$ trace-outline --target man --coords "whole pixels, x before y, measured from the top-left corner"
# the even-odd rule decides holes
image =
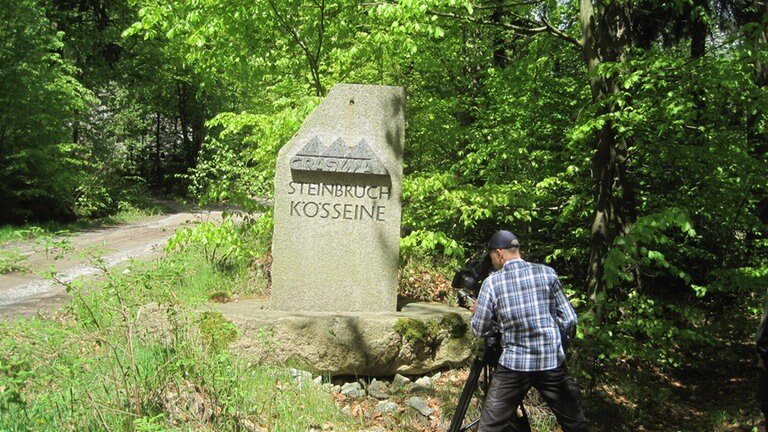
[[[496,321],[501,329],[503,351],[489,388],[481,416],[478,432],[502,431],[515,414],[515,410],[532,386],[537,389],[554,413],[564,432],[590,431],[581,406],[579,391],[570,379],[565,363],[565,350],[575,331],[577,317],[554,270],[547,266],[526,262],[521,258],[519,241],[513,233],[503,230],[495,233],[489,240],[487,248],[494,269],[498,270],[487,277],[482,284],[472,319],[472,331],[477,337],[488,332]]]
[[[756,348],[758,356],[758,399],[761,411],[763,415],[763,430],[768,430],[768,308],[767,306],[757,332],[756,343]]]
[[[758,399],[761,411],[763,415],[763,426],[762,430],[768,431],[768,302],[764,309],[764,313],[756,335],[756,349],[758,356]],[[768,225],[768,198],[764,198],[757,205],[758,216],[760,220],[764,225]]]

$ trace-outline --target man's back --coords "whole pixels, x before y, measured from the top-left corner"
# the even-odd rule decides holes
[[[473,330],[481,332],[495,315],[502,331],[504,351],[500,360],[501,364],[510,369],[521,371],[536,371],[553,369],[560,365],[565,358],[562,337],[570,333],[576,324],[576,315],[563,291],[554,269],[547,266],[527,262],[518,258],[507,261],[501,269],[489,276],[483,284],[477,304],[488,304],[489,308],[479,308],[482,312],[473,323]]]

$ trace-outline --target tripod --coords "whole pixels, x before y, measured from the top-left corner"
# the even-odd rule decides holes
[[[474,397],[479,408],[481,407],[490,384],[493,372],[497,365],[502,349],[500,340],[501,336],[499,331],[497,327],[492,331],[483,335],[483,344],[478,347],[471,365],[469,374],[447,432],[462,432],[474,430],[479,422],[479,413],[477,418],[466,420],[467,412]],[[505,432],[531,432],[529,421],[523,403],[516,410],[516,418],[506,427]],[[472,297],[461,291],[462,298],[466,295],[465,299],[475,301]]]

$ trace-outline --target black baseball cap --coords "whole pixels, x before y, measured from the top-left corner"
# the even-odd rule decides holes
[[[520,247],[516,236],[512,232],[504,230],[500,230],[495,233],[489,240],[487,245],[487,249],[491,250],[498,249],[509,249],[515,247]]]

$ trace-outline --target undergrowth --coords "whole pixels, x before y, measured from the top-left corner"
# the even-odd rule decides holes
[[[150,264],[136,263],[116,274],[104,268],[101,284],[72,283],[66,287],[74,299],[62,312],[43,318],[25,319],[0,324],[0,431],[78,431],[243,430],[308,431],[317,424],[333,424],[342,431],[349,422],[334,405],[328,393],[312,386],[296,387],[287,371],[266,365],[251,365],[231,355],[226,347],[237,336],[235,327],[216,313],[197,314],[194,309],[206,302],[211,292],[222,290],[237,292],[242,289],[239,271],[224,272],[201,263],[200,253],[191,249]]]

